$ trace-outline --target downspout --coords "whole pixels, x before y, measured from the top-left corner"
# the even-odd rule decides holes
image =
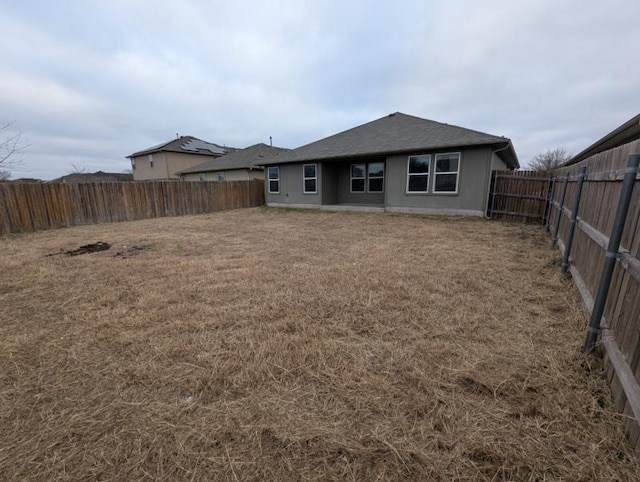
[[[487,189],[485,209],[484,218],[489,219],[488,213],[488,209],[490,193],[491,186],[492,172],[492,166],[493,156],[498,152],[504,151],[510,147],[511,143],[507,142],[505,146],[500,148],[495,149],[491,151],[489,159],[489,177],[487,185]]]

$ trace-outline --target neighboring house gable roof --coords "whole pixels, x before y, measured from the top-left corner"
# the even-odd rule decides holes
[[[586,159],[599,153],[619,146],[631,142],[640,138],[640,113],[628,121],[623,124],[576,155],[564,164],[566,166],[574,164]]]
[[[238,150],[218,158],[212,159],[182,171],[178,174],[206,172],[211,172],[235,169],[250,169],[258,167],[267,158],[271,159],[276,158],[286,152],[290,152],[290,149],[269,146],[263,143],[261,143],[242,149]]]
[[[328,160],[349,157],[359,157],[425,150],[481,145],[493,145],[508,148],[498,153],[509,166],[515,168],[520,166],[510,139],[396,112],[387,116],[297,148],[284,155],[279,159],[267,159],[263,165],[301,162],[313,160]]]
[[[0,182],[25,183],[40,183],[44,182],[43,180],[34,178],[18,178],[16,179],[8,179]]]
[[[76,173],[70,174],[48,181],[51,183],[61,182],[65,183],[84,182],[125,182],[134,180],[132,174],[126,173],[109,173],[101,171],[98,171],[94,173]]]
[[[182,136],[178,138],[131,154],[126,158],[131,158],[151,154],[158,152],[174,152],[190,154],[195,154],[213,156],[221,156],[238,149],[231,147],[218,145],[218,144],[207,142],[192,136]]]

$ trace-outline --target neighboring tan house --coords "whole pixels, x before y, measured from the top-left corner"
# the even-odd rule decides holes
[[[223,146],[201,140],[191,136],[182,136],[171,141],[139,151],[127,156],[131,161],[133,176],[135,181],[148,180],[162,180],[179,179],[179,172],[199,164],[206,160],[218,158],[236,150],[235,148]]]
[[[126,173],[107,173],[102,171],[98,171],[94,173],[73,173],[48,181],[51,183],[69,183],[92,182],[126,182],[134,180],[132,174]]]
[[[235,181],[239,180],[264,179],[264,168],[258,165],[268,158],[274,158],[290,150],[288,149],[274,147],[262,143],[232,152],[221,157],[209,160],[183,171],[179,173],[182,180],[191,181]]]
[[[361,208],[397,212],[413,212],[443,214],[483,215],[486,210],[492,170],[518,169],[519,163],[510,139],[399,113],[394,113],[379,119],[317,141],[282,154],[279,158],[267,159],[263,164],[266,168],[265,196],[267,205],[272,206],[341,209]]]

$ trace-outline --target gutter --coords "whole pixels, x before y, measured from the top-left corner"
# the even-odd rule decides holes
[[[477,148],[494,145],[500,142],[507,142],[507,147],[498,149],[498,151],[502,151],[512,145],[511,140],[507,138],[502,138],[492,142],[486,142],[466,144],[451,144],[428,147],[414,147],[391,150],[369,152],[351,153],[345,153],[337,155],[332,155],[328,157],[310,156],[295,158],[292,160],[287,159],[267,158],[262,166],[272,166],[280,164],[297,164],[305,162],[327,162],[342,161],[346,159],[353,159],[378,158],[387,157],[393,155],[409,154],[421,151],[434,151],[448,149],[456,149]],[[290,151],[294,151],[306,146],[302,146]]]

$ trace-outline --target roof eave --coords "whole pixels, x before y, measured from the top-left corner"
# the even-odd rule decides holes
[[[619,146],[640,138],[640,113],[597,141],[567,161],[564,165],[567,166],[577,163],[603,151]]]
[[[213,157],[221,157],[225,154],[215,154],[210,152],[196,151],[189,151],[173,149],[154,149],[156,150],[141,151],[125,157],[130,159],[134,157],[138,157],[151,154],[163,152],[170,152],[182,154],[200,155],[204,156]]]
[[[381,156],[385,156],[409,153],[420,151],[435,150],[455,148],[476,147],[500,145],[507,142],[517,169],[519,163],[510,139],[505,138],[504,140],[495,139],[497,141],[460,144],[445,144],[434,146],[429,146],[405,148],[392,150],[365,152],[353,154],[346,154],[334,156],[319,157],[315,156],[301,158],[289,160],[281,160],[273,159],[267,160],[260,165],[267,166],[281,164],[291,164],[312,161],[335,161],[347,159],[372,157]]]
[[[496,153],[509,167],[515,170],[521,167],[516,153],[512,143],[510,139],[504,139],[507,141],[507,145],[501,145],[502,149],[498,147]],[[500,146],[500,143],[496,143],[494,146]]]
[[[248,170],[255,169],[257,166],[230,166],[228,167],[202,168],[200,169],[191,168],[183,171],[177,172],[178,175],[193,174],[199,173],[214,172],[227,171],[247,169]]]

